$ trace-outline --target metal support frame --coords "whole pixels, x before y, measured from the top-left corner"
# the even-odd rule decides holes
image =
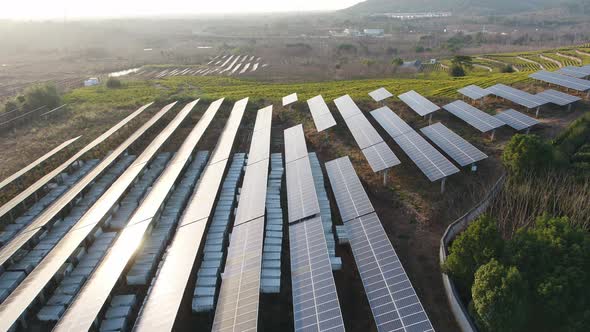
[[[494,141],[495,136],[495,132],[496,130],[495,129],[493,130],[492,131],[490,139],[492,141]]]
[[[445,191],[446,178],[447,180],[446,176],[445,178],[442,178],[441,183],[441,191],[440,191],[442,195]]]
[[[385,169],[383,172],[383,186],[386,186],[387,184],[388,169]]]
[[[539,113],[541,108],[541,106],[538,106],[536,110],[535,116],[536,116],[537,119],[539,117]]]

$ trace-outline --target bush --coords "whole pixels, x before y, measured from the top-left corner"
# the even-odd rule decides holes
[[[116,88],[120,88],[122,87],[122,83],[119,79],[112,77],[111,77],[107,80],[106,85],[109,88],[115,89]]]
[[[479,326],[481,330],[490,332],[497,331],[513,332],[521,331],[527,320],[528,308],[526,283],[516,267],[507,267],[493,258],[490,262],[480,267],[475,274],[475,280],[472,288],[473,304],[473,311]]]
[[[61,105],[61,97],[58,92],[56,86],[52,84],[40,84],[42,85],[37,85],[27,88],[24,93],[24,103],[23,108],[28,109],[35,109],[44,106],[48,108],[54,108]]]
[[[445,262],[442,267],[443,271],[459,284],[460,288],[466,290],[470,289],[473,283],[474,274],[480,266],[490,261],[490,259],[500,257],[503,250],[503,241],[497,228],[496,223],[491,217],[483,216],[471,224],[468,228],[455,239],[449,249],[449,254]]]
[[[513,67],[514,66],[508,65],[505,66],[500,69],[500,72],[505,73],[514,73],[515,71]]]
[[[453,77],[462,77],[467,76],[463,67],[457,64],[456,64],[451,67],[450,75]]]
[[[398,58],[393,59],[391,63],[391,64],[395,66],[399,66],[403,65],[404,62],[403,59],[398,57]]]
[[[502,157],[504,165],[508,170],[514,174],[521,175],[527,172],[532,172],[550,168],[555,165],[555,158],[552,146],[535,135],[530,135],[516,134],[511,139],[505,148]]]

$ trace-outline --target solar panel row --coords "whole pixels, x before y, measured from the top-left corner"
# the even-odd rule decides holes
[[[263,241],[264,229],[264,217],[261,217],[234,228],[231,237],[223,275],[223,279],[219,294],[215,315],[211,331],[256,331],[258,319],[258,310]]]
[[[369,163],[373,171],[376,172],[384,170],[400,164],[401,163],[368,120],[351,98],[347,94],[335,100],[337,107],[349,129]]]
[[[298,97],[296,93],[294,93],[283,97],[282,102],[283,107],[290,105],[298,101]]]
[[[8,177],[4,180],[0,182],[0,190],[9,184],[16,180],[29,171],[34,168],[40,165],[44,161],[50,158],[67,147],[71,144],[78,140],[82,136],[78,136],[78,137],[68,140],[64,142],[47,153],[42,156],[12,175]]]
[[[302,124],[284,130],[284,135],[285,157],[287,164],[298,159],[303,158],[308,156],[307,151],[303,129]]]
[[[426,136],[447,154],[456,161],[459,165],[464,166],[470,165],[487,158],[487,155],[482,152],[458,135],[439,122],[430,126],[421,129],[422,133]]]
[[[549,89],[536,94],[537,97],[544,99],[547,103],[551,103],[560,106],[565,106],[570,105],[581,100],[581,97],[574,96],[555,90]]]
[[[458,90],[458,92],[467,97],[473,100],[478,100],[485,97],[489,95],[490,93],[489,91],[480,87],[476,85],[470,85],[468,86]]]
[[[305,157],[286,164],[286,173],[287,193],[289,224],[319,213],[320,209],[313,179],[309,158]]]
[[[375,119],[392,138],[402,135],[409,132],[414,131],[409,125],[390,109],[387,107],[383,107],[378,109],[371,112],[371,114]]]
[[[331,186],[347,231],[353,253],[373,315],[378,331],[433,331],[433,328],[395,251],[372,206],[348,157],[344,157],[326,163]]]
[[[307,101],[308,106],[312,115],[317,131],[320,132],[336,125],[336,122],[333,117],[322,96],[318,94],[318,96],[312,98]]]
[[[389,91],[382,87],[369,93],[369,94],[376,102],[380,102],[384,100],[393,96]]]
[[[145,105],[134,112],[95,139],[75,154],[65,162],[49,173],[44,176],[26,189],[21,192],[16,196],[0,208],[0,220],[6,216],[16,207],[48,183],[54,178],[61,173],[85,154],[104,141],[143,112],[154,103],[152,103]],[[0,261],[1,265],[4,261]]]
[[[136,179],[162,146],[188,115],[192,109],[187,107],[181,111],[151,143],[133,163],[99,199],[58,243],[4,302],[0,306],[0,330],[7,330],[24,314],[26,310],[40,294],[73,253],[83,242],[107,217],[129,186]]]
[[[534,95],[528,93],[511,87],[503,84],[497,84],[493,86],[486,89],[493,94],[497,96],[513,102],[517,104],[530,109],[537,108],[547,103],[544,100],[539,98]]]
[[[322,224],[321,217],[316,217],[289,226],[291,269],[294,321],[295,331],[345,331],[328,251]]]
[[[248,101],[247,97],[235,103],[213,155],[203,173],[187,206],[184,211],[175,235],[166,255],[158,274],[153,280],[151,290],[147,295],[134,327],[135,331],[171,331],[174,325],[198,252],[206,230],[207,222],[213,210],[217,194],[219,190],[234,141]],[[220,149],[220,144],[230,145],[229,149]]]
[[[572,66],[568,66],[560,69],[556,71],[558,73],[564,75],[582,79],[590,76],[590,65],[581,67]]]
[[[469,124],[483,133],[493,130],[504,125],[504,123],[496,118],[462,101],[459,100],[443,106],[444,109],[463,120]]]
[[[535,119],[512,109],[509,109],[497,114],[496,117],[514,129],[519,130],[527,129],[539,123],[540,122]]]
[[[67,310],[55,329],[57,331],[77,331],[90,330],[124,270],[141,244],[145,235],[157,220],[158,214],[165,203],[169,193],[178,179],[182,171],[188,163],[196,146],[207,129],[218,109],[214,107],[208,109],[187,137],[166,168],[152,187],[150,191],[136,210],[101,263],[90,277]],[[185,108],[192,109],[196,105],[197,101],[188,104]]]
[[[425,116],[439,110],[441,108],[436,105],[416,92],[412,90],[412,91],[407,92],[398,96],[402,101],[418,114],[421,116]]]
[[[578,78],[568,76],[560,75],[559,73],[544,71],[543,70],[532,74],[528,76],[531,78],[536,79],[547,83],[554,84],[570,89],[582,92],[586,92],[590,91],[590,81]]]

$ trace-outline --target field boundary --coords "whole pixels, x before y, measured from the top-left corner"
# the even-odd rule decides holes
[[[439,257],[441,265],[445,262],[448,254],[448,246],[456,236],[468,227],[471,222],[485,212],[491,202],[502,188],[506,178],[506,174],[502,174],[483,200],[462,216],[448,226],[440,241],[440,246]],[[467,309],[460,298],[453,282],[445,273],[441,273],[444,287],[451,310],[462,332],[478,332],[476,326],[469,315]]]

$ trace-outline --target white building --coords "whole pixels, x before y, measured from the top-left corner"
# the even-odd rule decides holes
[[[84,81],[84,86],[86,87],[99,85],[100,83],[99,79],[95,77],[93,77]]]

